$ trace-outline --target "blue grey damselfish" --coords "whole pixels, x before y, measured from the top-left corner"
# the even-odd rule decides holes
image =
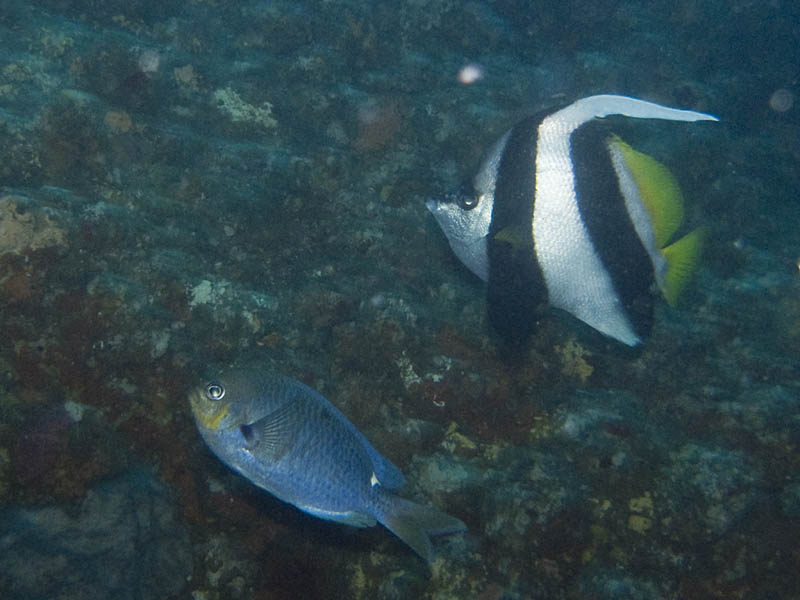
[[[488,283],[487,302],[490,322],[505,340],[517,342],[527,339],[546,305],[566,311],[607,336],[634,347],[653,327],[654,284],[673,305],[698,263],[704,230],[698,229],[673,242],[672,238],[683,221],[683,199],[675,178],[659,162],[635,150],[611,133],[600,119],[610,115],[679,121],[717,121],[712,115],[667,107],[630,97],[597,94],[559,109],[532,116],[515,125],[488,150],[470,189],[426,202],[459,259],[474,273]]]
[[[461,521],[438,510],[408,501],[389,491],[401,488],[406,480],[398,468],[380,454],[344,415],[316,391],[291,378],[252,370],[238,370],[225,374],[191,391],[189,397],[196,424],[207,445],[220,460],[256,485],[313,516],[358,527],[371,527],[379,521],[429,563],[435,559],[430,536],[462,532],[467,528]]]

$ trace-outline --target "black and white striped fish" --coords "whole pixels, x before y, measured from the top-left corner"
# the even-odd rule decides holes
[[[697,264],[702,243],[702,230],[696,230],[675,241],[671,240],[683,221],[683,199],[676,180],[662,164],[635,150],[609,131],[602,118],[610,115],[679,121],[718,120],[711,115],[668,107],[629,97],[597,94],[559,109],[534,115],[518,123],[489,149],[470,189],[426,202],[460,261],[488,284],[488,306],[490,322],[505,339],[518,342],[528,337],[546,305],[562,309],[606,335],[630,346],[638,345],[653,325],[654,282],[670,304],[674,304]]]

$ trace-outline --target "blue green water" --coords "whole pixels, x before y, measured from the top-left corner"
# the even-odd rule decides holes
[[[0,381],[0,597],[12,599],[45,598],[581,598],[792,598],[800,596],[800,369],[800,235],[797,192],[800,145],[800,10],[791,2],[454,2],[447,0],[294,2],[6,0],[0,11]],[[676,309],[657,302],[654,332],[640,350],[626,349],[561,314],[547,313],[529,342],[509,358],[486,322],[485,286],[455,259],[423,201],[470,180],[485,149],[522,117],[596,93],[622,94],[717,115],[721,123],[700,127],[658,122],[614,122],[622,137],[670,167],[684,189],[689,223],[710,228],[701,270]],[[356,530],[314,519],[254,488],[214,459],[196,432],[185,394],[219,365],[252,363],[300,379],[325,395],[408,477],[404,496],[459,517],[470,532],[437,541],[438,561],[429,567],[383,529]],[[481,77],[465,84],[458,73],[475,65]]]

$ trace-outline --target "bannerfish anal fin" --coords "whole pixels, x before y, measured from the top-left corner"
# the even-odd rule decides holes
[[[275,462],[286,455],[291,448],[298,430],[302,423],[298,417],[299,412],[294,404],[294,398],[290,400],[271,413],[249,424],[249,428],[261,451],[266,453],[266,457]]]
[[[699,263],[702,247],[708,231],[704,226],[694,230],[670,245],[661,250],[667,262],[667,266],[662,293],[670,306],[675,306],[681,293],[696,270]]]
[[[619,151],[637,186],[641,200],[649,214],[657,247],[664,248],[683,222],[684,214],[684,203],[683,196],[677,181],[670,171],[662,164],[651,157],[634,149],[618,137],[613,135],[609,143]]]

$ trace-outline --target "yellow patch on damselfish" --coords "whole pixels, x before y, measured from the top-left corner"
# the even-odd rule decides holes
[[[227,414],[230,408],[230,403],[226,403],[225,405],[221,406],[219,410],[209,415],[203,415],[201,418],[201,420],[206,427],[213,430],[217,430],[222,420]],[[207,417],[207,419],[203,417]]]
[[[199,422],[206,428],[215,431],[219,428],[221,422],[228,413],[230,409],[230,403],[210,402],[204,398],[203,391],[199,390],[190,395],[190,401],[194,415]]]

